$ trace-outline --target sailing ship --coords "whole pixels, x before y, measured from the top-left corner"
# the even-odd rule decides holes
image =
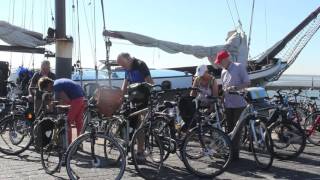
[[[285,70],[289,68],[295,61],[300,53],[320,27],[320,6],[308,16],[295,28],[286,36],[256,58],[252,58],[248,60],[248,47],[246,34],[241,29],[233,30],[228,33],[226,44],[208,47],[200,46],[185,45],[168,41],[160,40],[146,36],[130,32],[107,30],[104,24],[104,36],[106,47],[106,59],[104,62],[106,71],[99,71],[96,67],[92,70],[86,70],[76,71],[72,76],[74,80],[85,81],[98,81],[101,83],[106,82],[102,79],[108,80],[110,86],[114,82],[118,87],[118,81],[123,79],[123,71],[111,71],[112,64],[109,59],[110,44],[110,38],[115,38],[127,40],[134,44],[139,46],[159,48],[168,53],[177,53],[181,52],[187,54],[193,55],[198,58],[202,58],[207,57],[211,63],[217,52],[223,49],[228,50],[231,54],[233,61],[245,64],[248,68],[248,73],[253,85],[264,85],[269,82],[277,80]],[[0,46],[0,51],[20,52],[29,53],[39,53],[48,56],[53,56],[58,54],[63,55],[64,53],[58,51],[64,50],[60,47],[66,47],[60,42],[62,34],[54,36],[52,31],[49,31],[47,38],[43,39],[41,34],[18,27],[2,21],[0,23],[0,38],[11,46]],[[192,67],[172,68],[169,70],[151,70],[151,74],[164,74],[159,76],[158,84],[164,81],[172,81],[176,78],[185,77],[185,86],[191,86],[191,76],[194,72],[196,67]],[[46,44],[57,42],[56,49],[56,54],[52,53],[41,47]],[[210,66],[211,71],[218,79],[221,71]],[[97,76],[102,73],[109,75],[101,79]],[[85,75],[95,73],[95,79],[87,78],[91,75]],[[172,83],[174,87],[182,87],[182,85],[175,86],[176,82],[182,82],[178,80]],[[58,22],[56,22],[57,35],[59,31]],[[180,74],[176,71],[183,71]],[[174,77],[172,74],[178,74]]]
[[[320,7],[319,7],[308,16],[297,26],[282,39],[269,48],[259,56],[248,60],[248,47],[245,33],[241,29],[228,32],[226,43],[224,45],[220,45],[208,47],[199,46],[185,45],[168,41],[159,40],[154,38],[135,33],[120,31],[106,31],[105,34],[111,37],[130,41],[132,43],[139,46],[152,47],[156,47],[168,53],[181,53],[193,55],[198,58],[208,57],[210,63],[214,66],[213,61],[214,58],[219,51],[224,49],[229,51],[231,54],[234,62],[239,62],[247,66],[249,76],[253,85],[264,85],[269,82],[278,80],[285,70],[289,68],[295,61],[300,53],[314,35],[318,30],[320,26]],[[189,72],[193,74],[195,73],[196,66],[186,67],[171,68],[171,69]],[[214,76],[219,78],[221,71],[208,67],[210,69]]]

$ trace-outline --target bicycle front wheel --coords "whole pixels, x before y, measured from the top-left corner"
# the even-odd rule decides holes
[[[122,178],[126,165],[126,157],[124,151],[117,141],[113,138],[102,133],[97,133],[93,134],[87,133],[78,137],[69,147],[67,151],[66,160],[66,166],[68,175],[70,179],[114,179],[118,180]],[[117,152],[119,154],[116,156],[111,156],[105,153],[105,141],[110,146],[112,145],[113,149],[113,153]]]
[[[271,134],[271,136],[273,143],[273,147],[275,157],[285,160],[294,158],[300,155],[303,151],[305,147],[306,143],[306,139],[304,131],[301,129],[300,125],[291,121],[278,121],[270,125],[268,128]]]
[[[28,149],[31,144],[33,141],[32,125],[30,125],[28,121],[25,120],[23,115],[10,115],[3,118],[0,122],[0,152],[1,152],[8,155],[17,155],[23,152],[27,149]]]
[[[259,168],[264,169],[269,169],[271,166],[273,162],[273,143],[269,132],[266,125],[263,121],[259,120],[256,120],[253,124],[253,129],[252,129],[251,125],[249,129],[250,133],[250,146],[255,160]]]
[[[318,111],[309,115],[306,119],[304,126],[305,132],[306,130],[307,139],[309,142],[315,145],[320,146],[320,112]]]
[[[152,127],[151,129],[151,124],[146,124],[148,125],[143,126],[136,131],[132,139],[131,146],[131,152],[132,160],[137,171],[143,178],[148,179],[156,179],[159,177],[163,163],[163,157],[164,153],[162,144],[160,139],[156,131]]]
[[[200,128],[196,128],[186,135],[181,151],[182,159],[187,169],[191,172],[201,177],[214,177],[224,172],[230,163],[232,156],[232,146],[231,141],[228,135],[222,131],[218,129],[211,126],[205,126],[201,131]]]

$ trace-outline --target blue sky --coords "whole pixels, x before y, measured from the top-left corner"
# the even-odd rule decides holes
[[[105,0],[106,22],[108,29],[134,32],[165,40],[186,44],[209,46],[223,44],[228,31],[233,29],[234,25],[227,4],[227,0],[200,0],[196,1],[178,0]],[[260,0],[256,2],[253,25],[252,40],[249,53],[254,56],[262,52],[282,38],[304,19],[308,15],[320,5],[320,0]],[[54,0],[47,1],[43,0],[3,0],[0,15],[1,20],[12,22],[16,25],[44,33],[51,24],[51,8],[54,12]],[[94,33],[93,15],[93,8],[94,0],[79,0],[81,56],[83,67],[93,67],[93,58],[94,34],[96,37],[97,59],[102,59],[106,56],[102,34],[102,22],[100,1],[96,0],[96,33]],[[157,68],[196,65],[209,62],[205,59],[198,59],[189,55],[178,54],[172,55],[155,48],[148,48],[135,46],[125,41],[111,39],[113,43],[111,50],[111,59],[115,59],[120,52],[128,52],[134,56],[143,60],[151,67]],[[315,74],[320,75],[320,54],[319,50],[320,40],[320,34],[318,31],[302,52],[296,62],[285,72],[291,74]],[[0,60],[12,60],[13,67],[20,65],[23,61],[25,66],[29,66],[34,58],[36,67],[42,59],[41,55],[30,56],[26,54],[16,53],[6,53],[0,52]],[[252,0],[236,0],[239,13],[245,32],[249,35],[249,30]],[[76,32],[72,27],[76,27],[76,23],[72,23],[72,17],[76,17],[72,12],[72,0],[67,0],[67,33],[75,38],[75,46],[79,46]],[[238,19],[233,0],[228,0],[234,20]],[[15,2],[14,15],[13,20],[13,2]],[[75,60],[79,53],[74,53]]]

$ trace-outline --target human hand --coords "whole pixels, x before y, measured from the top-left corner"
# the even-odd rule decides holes
[[[226,88],[226,90],[227,92],[232,91],[237,91],[239,89],[235,86],[230,86]]]
[[[32,95],[28,95],[28,97],[27,97],[29,102],[33,102],[33,96]]]

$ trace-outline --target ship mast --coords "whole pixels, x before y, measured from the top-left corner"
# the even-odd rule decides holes
[[[55,11],[56,39],[56,64],[55,68],[56,72],[56,77],[59,78],[71,78],[72,66],[72,56],[73,40],[71,37],[67,39],[66,32],[66,15],[65,0],[55,0]]]

